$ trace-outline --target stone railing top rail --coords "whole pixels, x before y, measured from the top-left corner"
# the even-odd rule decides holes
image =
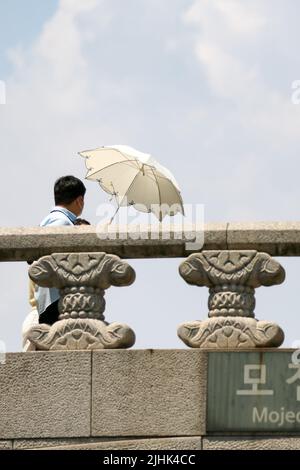
[[[148,258],[185,257],[194,252],[200,251],[197,247],[193,248],[193,242],[201,239],[199,229],[192,225],[182,233],[182,229],[175,226],[170,230],[151,231],[150,227],[139,234],[139,238],[134,237],[134,226],[129,225],[118,232],[117,226],[110,226],[110,235],[105,238],[101,237],[95,226],[60,227],[46,228],[33,227],[9,228],[0,228],[0,261],[24,261],[37,259],[48,254],[66,252],[82,252],[103,251],[117,255],[123,258]],[[249,249],[266,252],[274,256],[300,256],[300,222],[255,222],[253,223],[209,223],[204,225],[204,244],[202,249],[208,250]]]

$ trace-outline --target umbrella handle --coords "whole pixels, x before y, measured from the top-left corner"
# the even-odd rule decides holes
[[[107,224],[109,225],[111,224],[118,211],[120,207],[120,204],[119,206],[118,201],[117,203],[118,205],[118,206],[114,214],[110,220],[111,221]],[[114,186],[112,182],[111,181],[111,185],[113,189],[113,194],[111,200],[112,200],[115,195],[115,198],[117,194],[114,188]],[[117,201],[117,197],[116,200]]]
[[[119,204],[115,212],[110,220],[111,221],[107,224],[110,225],[111,224],[116,215],[120,208]]]

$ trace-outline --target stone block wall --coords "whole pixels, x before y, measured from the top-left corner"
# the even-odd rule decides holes
[[[17,353],[7,353],[5,364],[0,364],[0,449],[102,449],[106,450],[123,449],[177,450],[224,449],[264,449],[281,448],[294,449],[300,447],[300,436],[256,435],[246,436],[208,435],[206,428],[207,370],[208,352],[197,350],[133,350],[76,351]]]

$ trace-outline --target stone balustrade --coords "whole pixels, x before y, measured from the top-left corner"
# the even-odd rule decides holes
[[[186,257],[179,267],[180,274],[187,283],[209,288],[208,319],[186,322],[179,326],[178,335],[188,347],[220,349],[270,347],[279,347],[283,342],[284,334],[280,327],[274,323],[256,319],[254,313],[255,303],[254,290],[261,286],[269,286],[282,283],[285,277],[284,268],[271,256],[300,256],[300,223],[233,223],[205,224],[204,229],[204,243],[201,249],[193,249],[193,243],[201,238],[193,225],[183,234],[179,229],[165,230],[150,234],[150,227],[135,238],[133,228],[113,234],[104,239],[94,227],[73,227],[0,229],[0,261],[34,261],[29,270],[30,277],[39,286],[60,288],[59,321],[52,325],[40,325],[33,327],[28,336],[38,349],[44,350],[67,349],[111,349],[132,347],[136,337],[129,326],[117,323],[108,324],[103,315],[105,307],[104,291],[112,285],[127,286],[134,282],[135,272],[122,258]]]
[[[127,325],[118,323],[107,324],[104,318],[105,303],[104,296],[105,290],[112,286],[124,286],[132,284],[135,279],[135,272],[132,267],[115,255],[111,255],[104,253],[68,253],[48,255],[33,263],[29,270],[29,277],[39,286],[59,289],[61,295],[58,306],[59,314],[59,320],[52,325],[41,324],[32,328],[28,334],[28,338],[39,350],[84,349],[110,349],[131,347],[135,341],[135,334]]]
[[[204,244],[201,250],[187,248],[187,242],[199,239],[195,229],[181,238],[179,232],[173,230],[169,239],[166,232],[157,232],[155,239],[124,239],[124,234],[105,240],[98,238],[95,227],[0,229],[0,261],[30,261],[29,276],[39,286],[60,289],[59,320],[51,326],[42,324],[32,327],[27,336],[38,351],[25,353],[8,353],[0,368],[0,449],[117,449],[185,450],[226,449],[298,449],[300,440],[299,395],[299,364],[292,363],[296,351],[279,349],[285,334],[274,322],[256,319],[255,289],[281,284],[285,279],[285,271],[275,256],[300,256],[300,223],[265,224],[209,224],[204,227]],[[179,257],[179,275],[188,285],[208,288],[208,310],[201,313],[202,320],[185,321],[178,328],[178,335],[190,349],[170,350],[125,350],[134,344],[135,334],[128,325],[108,322],[105,317],[105,292],[110,286],[125,287],[133,283],[137,274],[127,261],[131,258],[158,258]]]
[[[77,252],[107,252],[127,259],[134,258],[157,258],[186,257],[200,249],[187,249],[187,241],[192,243],[199,238],[199,228],[192,225],[186,228],[182,235],[182,229],[175,226],[169,230],[162,230],[154,231],[150,226],[141,233],[139,237],[134,236],[134,226],[129,226],[117,233],[117,228],[112,225],[110,237],[103,239],[95,226],[27,228],[0,228],[0,261],[21,261],[36,260],[43,256],[54,253]],[[300,256],[300,222],[278,222],[270,223],[258,222],[256,223],[214,223],[204,224],[204,241],[203,250],[255,250],[259,252],[265,252],[273,256]]]
[[[211,250],[191,255],[181,263],[179,270],[182,277],[189,284],[208,287],[210,293],[208,303],[209,308],[208,319],[203,321],[186,322],[178,327],[178,336],[190,347],[217,348],[240,348],[273,347],[280,346],[284,339],[284,334],[280,327],[272,322],[262,321],[257,321],[254,317],[255,300],[254,289],[263,285],[268,286],[282,283],[285,278],[285,271],[281,265],[266,253],[259,253],[253,250],[249,251],[230,250],[216,251]]]

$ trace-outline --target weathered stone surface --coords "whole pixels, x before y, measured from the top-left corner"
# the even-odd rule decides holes
[[[65,253],[46,256],[33,263],[29,270],[29,275],[32,280],[41,287],[56,288],[60,290],[60,299],[58,304],[59,316],[59,321],[50,327],[49,325],[35,325],[27,334],[27,339],[39,350],[88,349],[119,348],[131,347],[135,341],[135,334],[127,325],[116,323],[110,325],[104,321],[105,302],[104,297],[105,290],[112,286],[126,286],[132,284],[135,279],[135,272],[131,266],[116,256],[104,253]]]
[[[95,443],[101,443],[106,442],[112,440],[109,438],[97,438],[87,437],[67,438],[61,437],[59,438],[53,438],[31,439],[17,439],[13,441],[13,448],[17,450],[36,449],[54,447],[58,447],[87,445]]]
[[[253,317],[255,304],[254,297],[254,288],[264,285],[269,286],[282,283],[285,278],[285,271],[281,265],[266,253],[258,253],[254,250],[250,251],[245,251],[226,250],[222,251],[206,251],[199,253],[190,255],[186,260],[182,262],[179,268],[180,274],[187,283],[199,286],[205,286],[210,288],[209,307],[209,316],[238,316]]]
[[[199,228],[192,226],[182,238],[182,228],[172,226],[170,237],[166,231],[159,231],[151,237],[140,239],[133,237],[128,237],[123,228],[120,233],[117,225],[110,228],[115,233],[114,237],[104,239],[97,235],[97,226],[79,226],[77,227],[42,227],[0,228],[0,261],[20,261],[35,260],[52,253],[105,251],[126,258],[186,257],[194,250],[188,251],[185,243],[198,239],[197,233]],[[204,250],[250,249],[268,253],[274,256],[300,256],[300,222],[292,222],[214,223],[204,224]],[[152,234],[150,225],[147,230],[142,229],[142,233]],[[128,225],[128,233],[132,232],[132,227]]]
[[[300,446],[300,437],[293,437],[289,436],[283,437],[264,437],[252,436],[250,437],[215,437],[203,438],[203,450],[299,450]]]
[[[26,438],[90,436],[90,406],[91,384],[91,352],[77,351],[75,352],[54,352],[50,354],[42,352],[10,353],[6,355],[6,363],[1,365],[0,370],[0,439]]]
[[[0,450],[11,450],[12,448],[12,441],[4,440],[0,440]]]
[[[186,345],[193,348],[224,349],[240,348],[273,347],[280,346],[284,340],[284,334],[281,328],[274,323],[266,321],[258,321],[252,318],[236,317],[216,317],[200,321],[186,322],[178,326],[178,335]]]
[[[42,287],[55,288],[60,289],[61,297],[59,304],[60,320],[72,318],[92,318],[104,320],[103,313],[105,308],[104,291],[113,285],[116,286],[127,286],[132,284],[135,279],[135,272],[129,264],[123,261],[117,256],[104,253],[71,253],[59,254],[59,253],[43,257],[31,265],[29,271],[30,278],[38,285]]]
[[[110,230],[114,233],[105,239],[96,226],[59,227],[0,228],[0,261],[21,261],[36,260],[44,256],[53,253],[78,252],[108,252],[124,258],[132,258],[183,257],[193,252],[186,249],[186,244],[198,240],[198,226],[193,226],[183,231],[183,227],[171,226],[170,230],[161,230],[153,233],[153,226],[141,229],[142,236],[137,238],[135,229],[134,236],[131,236],[132,226],[128,225],[127,230],[119,232],[119,227],[112,224]],[[204,225],[204,249],[222,249],[227,248],[226,241],[226,223],[214,223]]]
[[[41,324],[33,327],[28,333],[27,338],[35,345],[38,350],[81,350],[125,348],[130,347],[135,343],[135,335],[132,329],[125,324],[115,323],[108,324],[100,320],[86,319],[70,319],[66,320],[61,320],[55,323],[51,326],[45,324]]]
[[[114,439],[109,438],[105,439],[94,438],[88,439],[69,440],[39,440],[27,442],[23,441],[19,442],[15,440],[14,448],[18,449],[63,450],[201,450],[201,436],[197,437],[164,438],[146,439],[130,439],[126,438],[122,439],[118,438]]]
[[[135,273],[132,267],[118,257],[114,255],[107,254],[103,252],[95,253],[84,253],[63,253],[65,254],[56,253],[42,258],[32,264],[29,270],[29,275],[34,282],[43,287],[54,287],[61,289],[68,287],[87,285],[95,288],[108,289],[111,285],[118,286],[129,285],[133,283],[135,279]]]
[[[200,435],[205,432],[206,406],[206,354],[196,350],[138,350],[112,351],[93,351],[92,420],[92,436],[99,436],[185,436]]]
[[[227,238],[227,249],[243,250],[246,249],[254,249],[261,252],[266,252],[273,256],[300,256],[300,223],[298,220],[293,222],[248,222],[244,223],[232,222],[228,223]]]
[[[280,327],[274,323],[263,321],[257,322],[254,318],[255,299],[254,294],[254,289],[263,285],[268,286],[282,283],[285,278],[285,272],[282,266],[266,253],[258,253],[253,250],[244,251],[232,250],[222,251],[204,251],[200,253],[190,255],[179,267],[180,274],[188,284],[209,287],[208,313],[209,319],[203,321],[185,322],[178,327],[178,335],[189,347],[219,348],[277,347],[281,345],[284,339],[284,334]]]

